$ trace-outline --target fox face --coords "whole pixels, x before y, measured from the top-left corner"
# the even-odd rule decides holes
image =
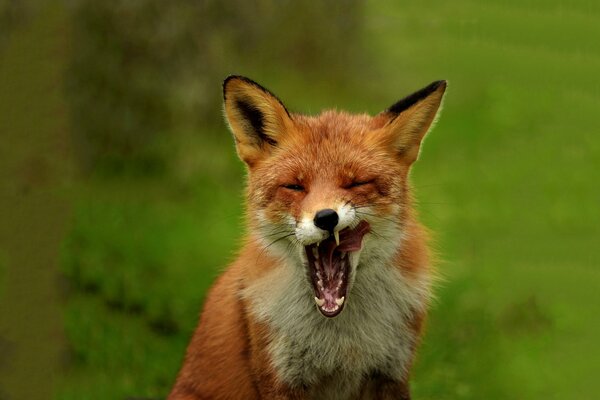
[[[374,259],[387,262],[398,252],[411,210],[407,178],[411,165],[417,160],[421,142],[436,118],[446,87],[446,81],[437,81],[398,102],[376,116],[356,115],[327,110],[316,117],[290,113],[279,99],[265,88],[244,77],[231,76],[224,83],[225,114],[235,140],[238,154],[248,167],[248,214],[250,233],[273,256],[290,260],[304,271],[318,310],[325,317],[332,318],[341,313],[347,302],[356,275],[361,273],[361,267]]]

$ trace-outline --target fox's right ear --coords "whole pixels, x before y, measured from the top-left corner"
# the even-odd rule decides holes
[[[239,157],[250,167],[268,156],[278,144],[283,135],[292,128],[292,120],[288,111],[279,99],[269,91],[250,79],[240,76],[230,76],[223,82],[224,109],[227,121],[234,136]]]

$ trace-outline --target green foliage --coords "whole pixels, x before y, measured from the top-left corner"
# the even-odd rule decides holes
[[[182,188],[167,187],[157,193],[148,185],[127,182],[128,189],[112,185],[103,188],[119,195],[90,201],[85,195],[77,207],[73,230],[65,244],[63,266],[72,291],[67,317],[67,330],[73,361],[74,381],[94,385],[111,379],[107,371],[120,371],[122,379],[92,395],[85,390],[70,386],[65,390],[76,398],[123,398],[129,395],[150,394],[157,396],[164,395],[182,357],[187,339],[195,325],[203,296],[227,256],[235,246],[235,240],[223,241],[222,237],[233,238],[239,235],[235,222],[240,211],[238,191],[224,190],[209,181],[203,193],[170,193]],[[196,204],[214,203],[207,215]],[[155,359],[161,361],[149,369],[147,362]]]
[[[136,396],[164,397],[182,359],[187,341],[195,325],[205,292],[237,246],[237,238],[241,236],[241,183],[239,166],[231,149],[207,139],[200,144],[189,138],[180,151],[178,167],[185,179],[175,176],[142,179],[127,176],[116,179],[96,179],[80,186],[74,214],[73,227],[63,246],[63,271],[69,283],[69,303],[66,316],[66,329],[71,361],[68,376],[58,398],[89,399],[124,398]],[[189,151],[198,157],[191,166]]]

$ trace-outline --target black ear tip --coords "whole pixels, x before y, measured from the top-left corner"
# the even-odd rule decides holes
[[[223,94],[224,100],[226,97],[226,93],[228,84],[232,81],[241,81],[247,84],[253,85],[254,86],[264,91],[266,91],[266,89],[264,88],[259,84],[251,79],[241,75],[230,75],[225,78],[222,85],[223,89]]]
[[[238,75],[228,75],[224,80],[222,84],[223,87],[227,87],[226,86],[231,80],[241,77]]]
[[[244,76],[238,75],[230,75],[225,78],[222,85],[223,91],[223,97],[224,101],[227,101],[227,95],[228,87],[230,86],[230,82],[235,81],[239,81],[244,83],[244,84],[252,86],[260,90],[264,93],[276,99],[281,105],[289,117],[290,115],[288,111],[279,98],[270,91],[256,82]]]
[[[448,83],[447,80],[437,80],[439,81],[434,81],[434,82],[430,84],[432,91],[434,91],[440,88],[441,86],[444,90],[446,88]]]
[[[224,100],[226,97],[227,87],[230,82],[233,81],[238,80],[249,81],[249,79],[243,76],[239,75],[228,75],[224,80],[222,84],[223,96]]]
[[[241,80],[246,82],[248,83],[255,84],[257,83],[248,78],[240,75],[228,75],[223,82],[223,86],[225,87],[230,81],[235,80]]]
[[[398,114],[406,110],[435,92],[442,88],[442,92],[445,91],[447,84],[447,80],[440,80],[430,83],[429,85],[397,102],[385,111],[394,114]]]

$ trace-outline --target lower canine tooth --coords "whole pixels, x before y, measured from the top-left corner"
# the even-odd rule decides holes
[[[335,300],[335,301],[338,306],[340,306],[344,303],[345,299],[345,296],[342,296],[342,297]]]
[[[316,247],[313,247],[312,250],[313,256],[316,258],[314,259],[319,259],[319,255],[318,251]]]
[[[325,301],[324,299],[320,299],[315,296],[314,299],[317,305],[320,306],[320,307],[324,305]]]

